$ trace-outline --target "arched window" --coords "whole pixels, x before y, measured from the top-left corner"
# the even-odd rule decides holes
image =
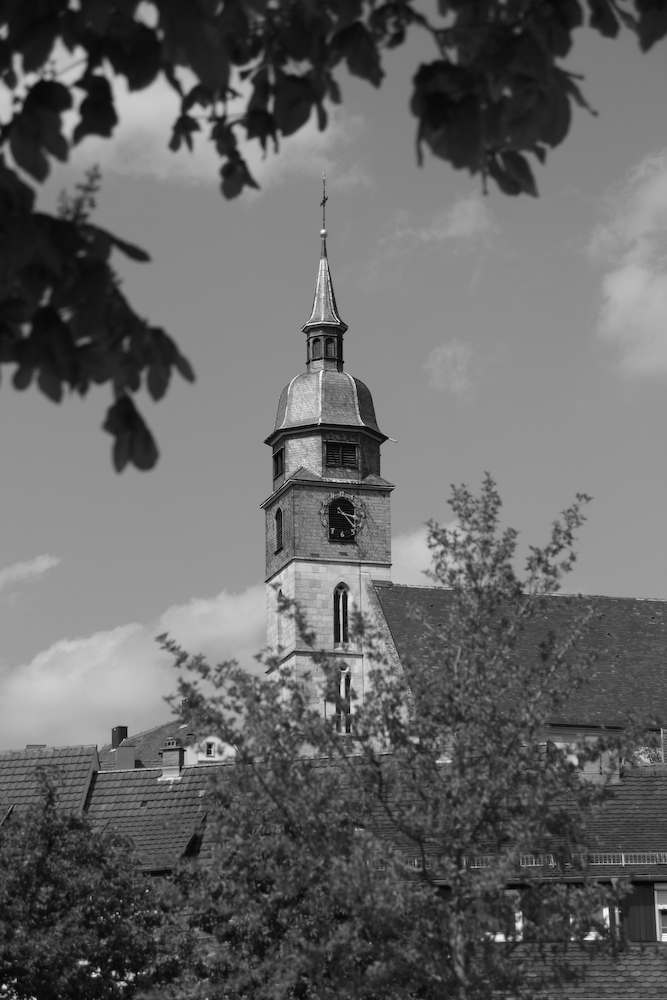
[[[275,553],[279,552],[283,546],[283,518],[282,509],[277,509],[275,516]]]
[[[326,358],[335,358],[335,341],[331,338],[326,338],[325,351]]]
[[[336,587],[333,597],[333,622],[334,646],[339,646],[349,642],[348,615],[348,589],[346,585],[342,583]]]
[[[312,359],[316,360],[322,358],[322,343],[320,338],[315,338],[312,342]]]
[[[351,731],[351,675],[349,667],[342,665],[341,668],[339,690],[338,696],[336,702],[336,728],[338,733],[349,734]]]

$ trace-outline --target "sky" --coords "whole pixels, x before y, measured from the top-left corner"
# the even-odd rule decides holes
[[[6,375],[0,393],[0,457],[3,524],[0,552],[0,749],[46,744],[106,743],[115,724],[137,732],[170,718],[163,697],[175,689],[176,673],[154,637],[166,631],[188,650],[249,665],[264,642],[264,522],[260,504],[271,492],[270,450],[262,443],[272,430],[280,389],[305,367],[303,325],[310,312],[319,252],[321,173],[328,173],[329,257],[339,310],[346,323],[345,367],[371,388],[381,429],[392,439],[383,446],[382,475],[392,482],[393,580],[426,584],[425,521],[447,522],[451,483],[479,487],[485,470],[493,474],[503,499],[503,523],[519,529],[521,550],[546,541],[552,520],[582,491],[593,496],[567,591],[667,600],[666,462],[667,374],[667,81],[664,44],[642,56],[631,37],[608,41],[581,30],[569,66],[585,75],[584,91],[598,115],[576,111],[570,136],[537,173],[540,199],[510,198],[428,156],[420,169],[415,160],[415,122],[408,109],[410,81],[419,60],[435,57],[420,41],[388,54],[386,81],[379,91],[340,72],[343,101],[323,134],[312,123],[266,158],[249,151],[261,190],[227,203],[219,193],[216,158],[202,142],[193,154],[166,150],[175,104],[162,84],[129,99],[119,91],[122,125],[113,140],[87,139],[39,191],[46,210],[96,162],[104,174],[95,221],[151,253],[150,264],[115,260],[126,291],[139,313],[172,333],[198,373],[194,387],[176,377],[159,405],[141,395],[138,403],[157,437],[162,456],[155,471],[114,473],[110,458],[111,439],[99,429],[110,397],[104,386],[56,405],[33,391],[16,393]]]

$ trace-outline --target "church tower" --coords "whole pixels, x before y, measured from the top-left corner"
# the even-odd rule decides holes
[[[341,732],[350,732],[350,689],[363,701],[366,676],[363,645],[354,641],[349,627],[355,609],[367,616],[373,600],[372,581],[390,581],[390,493],[394,486],[380,475],[380,448],[387,438],[379,429],[369,388],[344,370],[343,344],[347,326],[341,319],[335,299],[328,260],[323,211],[319,268],[311,315],[302,328],[306,338],[306,371],[295,376],[281,393],[274,430],[266,440],[272,451],[272,493],[264,503],[266,524],[267,642],[297,679],[313,666],[288,613],[279,611],[280,594],[295,601],[305,615],[308,628],[316,634],[316,648],[329,651],[341,669],[340,696],[336,703],[324,704],[321,685],[314,681],[310,691],[311,701],[322,700],[322,711],[335,714]]]

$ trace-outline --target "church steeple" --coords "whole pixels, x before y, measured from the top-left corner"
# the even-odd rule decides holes
[[[323,196],[321,204],[322,210],[321,248],[318,274],[311,315],[302,328],[307,338],[307,371],[327,369],[343,371],[343,336],[348,327],[340,317],[335,298],[328,259],[326,241],[327,235],[325,210],[328,199],[323,174]]]

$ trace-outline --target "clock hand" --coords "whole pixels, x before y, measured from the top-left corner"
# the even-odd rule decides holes
[[[349,515],[339,507],[337,511],[344,516],[353,527],[355,527],[357,518],[356,515],[351,516]]]

